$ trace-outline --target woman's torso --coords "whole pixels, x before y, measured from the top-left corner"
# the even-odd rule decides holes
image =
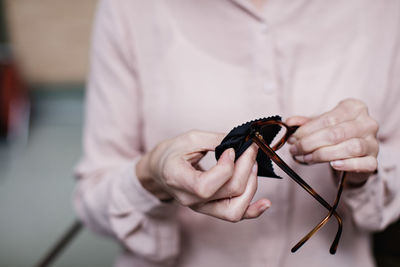
[[[395,48],[395,32],[399,32],[399,4],[394,1],[297,1],[283,2],[274,0],[268,1],[263,12],[257,12],[245,1],[213,1],[209,0],[197,1],[135,1],[119,0],[126,20],[127,43],[135,56],[141,96],[141,109],[145,150],[150,150],[161,141],[192,129],[227,132],[235,126],[249,120],[277,114],[285,117],[293,115],[315,116],[334,107],[340,100],[350,97],[358,98],[366,102],[373,117],[379,120],[391,69],[391,54]],[[232,224],[198,214],[186,208],[179,209],[179,219],[182,229],[182,252],[177,266],[304,266],[373,266],[367,233],[356,231],[343,204],[339,209],[345,220],[344,231],[337,255],[331,256],[328,251],[337,227],[333,220],[294,255],[289,249],[326,215],[327,211],[278,169],[283,180],[260,178],[257,196],[264,196],[272,200],[272,207],[258,219]],[[328,200],[334,201],[335,189],[329,166],[324,164],[310,167],[302,167],[293,162],[284,147],[280,153],[295,170]],[[213,159],[212,154],[203,163],[204,167],[211,166]],[[121,262],[129,261],[129,255],[125,255]]]

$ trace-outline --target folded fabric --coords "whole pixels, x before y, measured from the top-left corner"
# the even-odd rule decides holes
[[[271,116],[273,117],[264,118],[247,122],[243,124],[232,129],[226,137],[222,141],[220,145],[216,147],[215,152],[215,156],[217,160],[218,160],[224,151],[229,148],[233,148],[235,151],[235,162],[253,142],[250,138],[246,142],[246,138],[252,131],[251,127],[252,123],[262,121],[277,120],[281,120],[281,116]],[[259,149],[256,160],[258,164],[258,176],[261,176],[275,178],[282,178],[275,174],[273,168],[271,159],[264,153]],[[281,127],[277,125],[264,128],[260,133],[267,144],[270,144],[279,131]]]

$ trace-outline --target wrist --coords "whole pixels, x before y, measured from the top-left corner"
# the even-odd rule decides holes
[[[143,188],[153,195],[157,197],[159,200],[163,201],[167,201],[172,199],[172,198],[164,189],[154,178],[154,176],[151,171],[149,161],[149,154],[145,154],[138,162],[136,165],[136,176]]]

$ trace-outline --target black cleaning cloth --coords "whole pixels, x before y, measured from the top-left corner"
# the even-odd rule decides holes
[[[215,152],[215,156],[217,160],[218,160],[224,151],[229,148],[234,148],[235,152],[235,162],[253,142],[250,138],[247,142],[245,139],[251,132],[251,124],[255,122],[262,121],[277,120],[281,120],[281,116],[271,116],[273,117],[264,118],[247,122],[243,124],[232,129],[226,137],[222,141],[220,145],[216,147]],[[272,166],[272,162],[270,158],[264,153],[259,149],[256,160],[258,164],[258,176],[270,177],[275,178],[282,178],[275,174]],[[279,131],[281,126],[272,127],[268,127],[268,131],[261,131],[260,133],[263,137],[266,143],[270,144]]]

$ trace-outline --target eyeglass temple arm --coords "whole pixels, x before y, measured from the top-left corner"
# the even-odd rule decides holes
[[[335,252],[341,235],[342,229],[342,220],[335,210],[336,208],[331,207],[329,203],[327,202],[314,190],[299,176],[267,145],[260,134],[256,132],[249,136],[258,146],[265,153],[290,177],[311,195],[331,213],[334,215],[338,222],[338,230],[333,243],[331,244],[330,252],[334,251]],[[301,241],[291,250],[295,249],[296,251],[300,246],[304,244],[304,242],[310,238],[310,237],[307,238],[308,234],[304,239],[305,239],[302,243]],[[299,247],[296,249],[296,246],[301,243]],[[320,227],[322,227],[323,223]]]
[[[343,189],[343,185],[345,181],[345,178],[346,172],[342,172],[339,184],[339,187],[333,207],[329,212],[327,216],[313,229],[296,244],[291,250],[292,252],[296,252],[305,242],[321,228],[325,225],[334,213],[336,211]],[[342,230],[342,228],[340,228],[338,232],[337,232],[334,240],[330,248],[330,252],[331,254],[335,254],[337,249],[341,234]]]
[[[331,210],[332,208],[328,202],[327,202],[313,189],[299,176],[272,150],[265,142],[262,138],[262,136],[258,137],[259,136],[251,136],[250,138],[258,145],[261,150],[265,153],[287,174],[297,183],[311,195],[326,208],[326,209]],[[257,133],[254,134],[257,135]]]
[[[295,252],[318,231],[326,224],[335,212],[339,203],[341,195],[343,190],[343,186],[345,181],[346,172],[342,172],[339,183],[338,190],[334,204],[332,208],[329,212],[327,216],[314,228],[297,243],[291,250],[291,252]],[[329,250],[331,254],[335,254],[337,250],[338,245],[342,231],[342,227],[339,227],[334,240],[331,245],[330,250]],[[288,128],[287,136],[291,136],[300,126],[287,126],[283,125]],[[275,151],[281,147],[285,142],[286,139],[281,139],[279,143],[275,147],[271,148]],[[336,218],[341,226],[342,225],[342,221],[340,217],[336,216]],[[294,157],[295,161],[297,159]]]

